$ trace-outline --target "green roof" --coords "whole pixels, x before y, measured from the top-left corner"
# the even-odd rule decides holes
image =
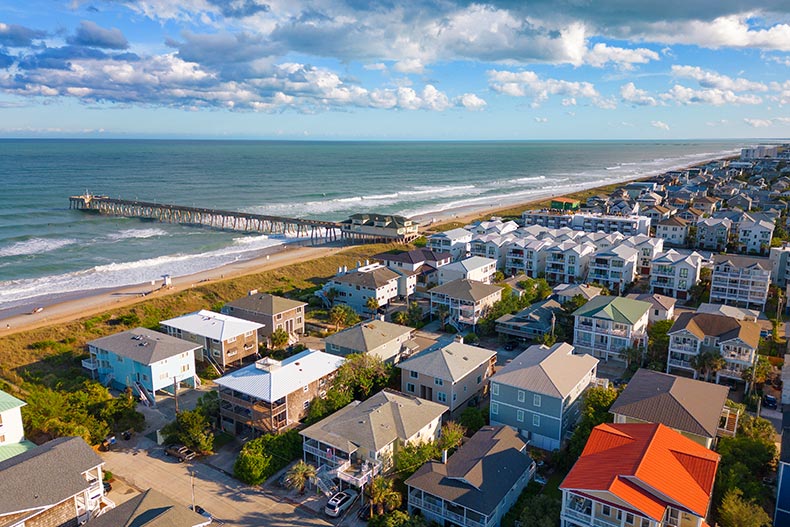
[[[12,409],[24,406],[28,404],[23,401],[1,390],[0,391],[0,412],[4,412]]]
[[[651,308],[651,304],[647,302],[620,297],[606,296],[596,296],[572,314],[575,316],[583,316],[590,317],[622,323],[635,324]]]
[[[19,443],[12,443],[0,446],[0,462],[1,462],[33,449],[37,446],[28,440],[24,440]]]

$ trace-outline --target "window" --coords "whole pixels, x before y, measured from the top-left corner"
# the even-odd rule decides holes
[[[499,394],[499,385],[495,383],[492,383],[491,386],[492,394],[498,396]]]
[[[533,406],[538,407],[542,406],[541,405],[541,395],[537,394],[534,394],[533,397]]]
[[[118,363],[123,363],[124,361],[123,362],[123,357],[119,356],[117,356],[116,359]]]
[[[282,313],[278,313],[275,318],[277,319],[275,320],[281,320],[283,316]]]
[[[606,516],[610,516],[611,514],[611,510],[610,506],[606,505],[603,505],[602,510],[602,514]]]
[[[443,386],[443,379],[437,377],[434,379],[435,385],[439,386]]]
[[[630,525],[633,525],[634,523],[634,515],[630,513],[627,513],[626,516],[626,523]]]
[[[233,337],[229,337],[226,342],[229,343],[235,342],[236,341],[236,337],[235,336]]]
[[[452,400],[455,401],[457,400],[457,393],[453,393]]]
[[[525,392],[522,390],[518,390],[517,396],[518,402],[524,402],[525,400]]]
[[[5,441],[5,437],[4,435],[0,435],[0,444],[4,443]]]
[[[533,424],[533,426],[539,427],[540,425],[540,415],[538,414],[533,414],[533,420],[532,418]]]
[[[409,374],[411,379],[412,378],[417,379],[419,376],[418,372],[414,371],[410,371]]]
[[[304,387],[303,385],[303,392],[308,392],[309,388],[309,385],[305,385]]]
[[[680,271],[679,276],[682,278],[687,278],[688,276],[688,268],[681,268]]]
[[[490,413],[493,415],[498,415],[498,403],[494,402],[493,401],[490,405]]]
[[[519,422],[523,422],[524,420],[524,411],[522,410],[517,410],[517,421]]]
[[[466,392],[467,392],[467,388],[466,384],[463,388],[463,391]]]
[[[303,402],[303,410],[307,410],[308,409],[310,405],[310,401],[308,400]]]
[[[654,315],[657,316],[659,316],[659,310],[657,309],[654,310]]]
[[[446,403],[446,394],[443,392],[437,392],[437,401],[441,403]]]
[[[185,364],[181,366],[181,372],[183,373],[189,371],[190,367],[189,368],[189,364]]]
[[[482,375],[478,375],[476,380],[477,384],[480,384],[482,380]]]
[[[415,391],[415,385],[412,383],[407,383],[406,388],[407,392],[414,393]]]

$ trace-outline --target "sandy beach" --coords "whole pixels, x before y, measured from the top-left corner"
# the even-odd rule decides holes
[[[32,300],[30,304],[23,307],[0,312],[0,336],[7,335],[31,329],[54,325],[98,314],[114,308],[124,307],[142,302],[153,296],[169,295],[207,282],[227,280],[279,268],[294,263],[308,261],[334,254],[350,246],[304,246],[286,243],[267,250],[263,255],[194,274],[172,278],[172,287],[163,289],[161,280],[154,285],[150,283],[92,291],[80,291],[54,298],[43,296]],[[601,187],[580,185],[560,193],[555,191],[539,192],[526,201],[466,206],[418,216],[414,218],[422,224],[424,230],[430,231],[443,224],[451,222],[466,224],[482,217],[495,216],[500,212],[517,208],[528,208],[531,204],[556,196]],[[654,174],[648,173],[632,180],[646,179]],[[31,313],[32,308],[43,307],[41,312]]]

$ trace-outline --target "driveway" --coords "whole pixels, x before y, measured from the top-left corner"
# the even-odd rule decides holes
[[[143,435],[135,435],[131,441],[120,442],[114,451],[100,453],[108,469],[125,484],[140,491],[153,488],[166,495],[177,503],[187,506],[192,503],[192,495],[194,491],[194,501],[216,517],[216,523],[230,526],[249,527],[265,525],[269,527],[314,526],[327,526],[331,524],[304,507],[295,506],[265,491],[244,485],[225,473],[202,463],[179,463],[164,455],[164,449]]]

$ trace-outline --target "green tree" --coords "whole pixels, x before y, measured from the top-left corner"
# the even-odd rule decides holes
[[[335,288],[330,288],[324,292],[326,299],[329,303],[329,306],[332,307],[334,306],[334,302],[338,295],[339,295],[339,291]]]
[[[196,409],[202,412],[208,419],[211,422],[217,423],[220,415],[220,405],[219,394],[217,390],[212,390],[205,393],[199,397],[196,405]]]
[[[210,425],[207,416],[201,411],[197,409],[195,410],[186,410],[179,412],[176,416],[176,420],[165,426],[162,430],[167,442],[172,443],[182,443],[186,446],[202,454],[211,454],[213,446],[213,436],[210,430]]]
[[[464,342],[466,344],[472,345],[478,343],[480,339],[479,338],[474,332],[470,332],[463,336]]]
[[[462,425],[454,421],[449,421],[442,426],[438,446],[439,450],[453,450],[457,448],[461,445],[464,436],[466,432],[466,428]]]
[[[774,443],[776,433],[772,423],[767,419],[761,417],[757,417],[744,413],[738,418],[738,434],[753,440],[760,441],[770,444]]]
[[[289,341],[290,337],[287,331],[283,328],[279,328],[274,331],[270,337],[270,341],[273,349],[278,350],[285,348]]]
[[[307,483],[312,479],[316,477],[316,467],[301,460],[300,460],[287,471],[284,482],[286,487],[293,489],[298,489],[300,494],[304,494]]]
[[[648,345],[647,360],[649,368],[658,371],[666,371],[668,355],[669,343],[670,339],[668,333],[674,322],[673,320],[660,320],[653,323],[648,329]]]
[[[571,314],[577,310],[585,305],[588,301],[583,295],[577,294],[570,299],[561,305],[563,309],[566,313]]]
[[[596,386],[588,389],[583,397],[580,420],[570,440],[567,453],[569,457],[568,461],[572,463],[580,456],[592,430],[597,425],[612,421],[612,417],[609,412],[609,408],[618,396],[618,391],[612,387],[605,388]]]
[[[341,365],[333,382],[332,387],[340,391],[344,391],[352,394],[354,398],[362,400],[366,399],[372,394],[386,387],[390,374],[391,366],[386,365],[380,358],[367,354],[352,354],[347,357],[345,362]]]
[[[445,331],[446,322],[450,314],[449,309],[446,305],[442,304],[437,308],[436,316],[437,315],[440,321],[440,327],[441,331]]]
[[[419,326],[422,322],[424,314],[422,309],[419,304],[415,301],[410,303],[408,309],[408,315],[409,325],[415,327]]]
[[[378,299],[374,296],[369,296],[366,301],[365,304],[366,309],[372,313],[372,318],[374,318],[378,311],[379,307],[379,303]]]
[[[771,364],[765,356],[758,356],[755,365],[746,369],[742,374],[742,378],[749,386],[749,392],[752,389],[754,384],[761,384],[765,382],[772,370]]]
[[[404,325],[408,325],[409,320],[408,319],[408,314],[403,311],[398,311],[392,315],[392,322],[397,324]]]
[[[401,493],[394,489],[394,484],[393,480],[380,476],[376,476],[372,481],[367,489],[371,511],[379,514],[396,509],[402,504],[402,497]]]
[[[747,500],[743,498],[743,492],[739,489],[735,488],[727,491],[723,498],[722,502],[718,509],[718,516],[719,522],[722,527],[771,527],[771,520],[769,516],[763,508],[753,500]]]
[[[501,282],[505,280],[505,276],[503,272],[499,270],[497,270],[494,274],[493,278],[493,282],[497,283]]]
[[[405,479],[415,472],[421,466],[426,462],[430,460],[439,458],[441,452],[435,442],[417,444],[408,444],[396,451],[394,458],[395,468],[398,473]]]
[[[472,435],[485,425],[485,417],[482,411],[475,407],[466,407],[461,413],[459,417],[459,424],[465,428]]]
[[[698,374],[708,381],[713,373],[714,374],[726,366],[726,363],[722,356],[717,352],[709,351],[705,351],[691,358],[690,363],[692,367],[696,370]]]
[[[234,465],[234,476],[241,481],[250,485],[258,485],[262,483],[267,479],[271,465],[272,457],[262,452],[247,451],[243,449],[236,458]]]
[[[643,348],[636,346],[629,346],[621,351],[626,360],[627,365],[630,370],[634,372],[642,366],[644,358],[644,352]]]
[[[423,517],[418,515],[410,516],[406,513],[400,510],[393,510],[392,512],[382,515],[372,517],[368,524],[369,527],[426,527],[427,524]]]
[[[346,314],[341,305],[334,305],[330,310],[328,314],[328,318],[329,322],[335,326],[335,331],[338,331],[340,324],[344,323],[346,316]]]
[[[560,522],[560,514],[562,506],[561,498],[557,496],[546,494],[539,494],[541,495],[531,496],[526,500],[519,519],[522,525],[533,527],[556,527]]]

